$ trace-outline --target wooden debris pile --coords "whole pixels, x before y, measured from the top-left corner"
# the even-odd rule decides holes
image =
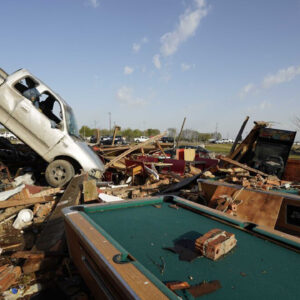
[[[203,173],[201,177],[207,179],[216,179],[221,182],[225,182],[240,185],[244,188],[249,188],[261,190],[270,190],[282,188],[290,188],[294,184],[290,181],[285,180],[281,180],[276,176],[267,174],[255,169],[251,168],[248,166],[235,161],[225,157],[220,157],[220,160],[229,163],[229,167],[223,167],[217,166],[211,171],[207,171]]]
[[[23,183],[15,187],[13,179],[3,176],[1,182],[2,190],[0,194],[0,253],[0,294],[2,298],[16,299],[35,294],[50,294],[54,297],[63,298],[80,295],[87,300],[89,293],[79,275],[69,259],[64,236],[64,225],[61,210],[67,206],[79,204],[82,193],[82,183],[87,175],[74,176],[66,189],[49,187]]]

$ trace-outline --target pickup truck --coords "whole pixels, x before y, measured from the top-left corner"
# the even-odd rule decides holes
[[[21,69],[9,75],[4,70],[0,69],[0,123],[44,159],[47,164],[45,171],[45,177],[48,184],[54,187],[62,186],[69,182],[72,177],[82,169],[94,177],[101,178],[104,168],[103,163],[93,150],[80,137],[74,113],[71,107],[57,94],[27,70]]]
[[[147,141],[149,138],[145,136],[139,136],[141,137],[134,138],[134,142],[139,143]]]

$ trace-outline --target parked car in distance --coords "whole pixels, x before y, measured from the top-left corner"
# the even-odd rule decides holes
[[[101,178],[104,168],[103,163],[93,150],[80,137],[74,113],[71,107],[56,93],[32,74],[25,69],[21,69],[9,75],[4,70],[0,69],[0,123],[34,151],[47,162],[47,166],[45,170],[45,177],[48,184],[54,187],[62,186],[71,180],[72,177],[82,169],[97,178]]]
[[[163,143],[174,143],[174,138],[172,137],[163,137],[159,140]]]
[[[215,143],[218,144],[226,144],[235,142],[231,139],[219,139],[221,140],[216,140]]]
[[[112,145],[113,140],[113,136],[105,136],[100,139],[100,143],[103,145]],[[115,136],[114,146],[115,145],[125,145],[129,143],[126,143],[126,138],[121,136]]]
[[[145,136],[139,136],[141,137],[134,138],[134,142],[139,143],[147,141],[149,138]]]
[[[17,140],[17,138],[13,133],[6,131],[0,133],[0,137],[3,137],[12,141],[15,140]]]

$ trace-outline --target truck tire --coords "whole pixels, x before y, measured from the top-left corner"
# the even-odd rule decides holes
[[[53,187],[59,187],[63,186],[70,181],[75,174],[75,171],[73,165],[69,162],[65,160],[56,160],[52,162],[51,162],[46,169],[45,173],[45,177],[48,184]]]

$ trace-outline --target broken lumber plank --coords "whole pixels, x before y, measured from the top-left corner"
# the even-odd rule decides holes
[[[0,214],[0,222],[1,222],[14,215],[15,215],[21,210],[28,207],[29,206],[31,205],[25,205],[23,206],[11,207],[6,209],[5,211]]]
[[[26,198],[18,200],[15,200],[9,199],[5,201],[1,201],[0,204],[0,209],[5,208],[24,205],[32,205],[38,203],[43,203],[51,201],[53,201],[53,198],[50,196],[46,196],[44,197],[38,197]]]
[[[31,195],[28,189],[27,188],[23,188],[21,191],[9,198],[9,200],[20,200],[27,199],[31,197]]]
[[[35,245],[38,250],[50,250],[51,246],[55,245],[58,240],[60,240],[64,233],[64,221],[62,211],[63,208],[70,206],[77,205],[79,201],[81,194],[81,187],[82,183],[86,176],[86,174],[84,174],[73,177],[60,200],[57,204],[54,210],[37,240]]]
[[[247,123],[249,119],[249,116],[247,116],[240,129],[232,146],[230,151],[229,156],[234,152],[238,143],[242,138],[242,134]]]
[[[28,258],[35,259],[41,259],[45,258],[45,253],[42,251],[35,251],[37,252],[31,251],[17,251],[11,255],[11,258],[16,259],[22,258],[25,259],[30,259]]]
[[[83,187],[84,201],[85,203],[91,201],[98,199],[98,192],[95,180],[88,180],[83,182]]]
[[[267,176],[269,175],[261,171],[250,167],[244,164],[238,162],[227,157],[222,156],[219,158],[223,161],[228,163],[239,167],[253,173],[259,174],[263,176]]]
[[[156,144],[159,149],[165,158],[167,158],[166,154],[160,144],[159,141],[156,141]]]
[[[41,232],[34,246],[31,250],[34,251],[57,251],[61,250],[64,246],[65,242],[64,237],[64,221],[62,211],[63,208],[74,205],[78,205],[81,195],[81,186],[83,182],[87,175],[86,174],[82,174],[73,177],[73,178],[68,185],[64,193],[48,220],[45,226]],[[24,273],[26,274],[37,271],[45,267],[51,266],[51,260],[48,266],[46,261],[42,259],[38,258],[28,258],[25,262],[22,268]],[[54,263],[53,259],[52,263]]]
[[[22,258],[25,259],[30,259],[28,258],[35,259],[43,259],[48,256],[62,256],[65,254],[61,252],[57,252],[39,251],[18,251],[14,253],[9,257],[16,259]]]
[[[140,149],[149,144],[155,142],[165,135],[166,134],[165,132],[162,134],[160,134],[153,137],[144,142],[134,146],[130,148],[126,151],[121,154],[113,159],[105,165],[105,169],[107,169],[113,165],[116,162],[125,157],[129,154],[139,149]]]
[[[62,189],[61,187],[56,187],[58,188],[53,188],[47,189],[37,193],[33,194],[31,194],[31,197],[39,197],[53,195],[58,193],[63,190]]]
[[[265,122],[254,122],[255,125],[247,136],[235,150],[227,156],[229,158],[238,161],[242,158],[253,145],[257,138],[259,134],[260,129],[263,128],[267,127],[269,124]]]

